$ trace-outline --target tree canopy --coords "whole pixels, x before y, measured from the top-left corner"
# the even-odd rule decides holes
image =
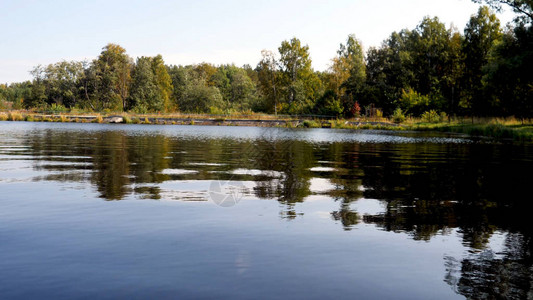
[[[0,109],[24,108],[47,109],[54,107],[95,111],[186,112],[225,114],[236,112],[252,112],[325,115],[335,117],[352,117],[382,113],[389,116],[399,109],[408,115],[419,116],[429,111],[451,115],[476,116],[516,116],[522,118],[532,118],[533,111],[533,25],[531,0],[472,0],[486,3],[470,18],[463,32],[447,26],[436,17],[424,17],[415,28],[407,28],[391,33],[379,47],[364,48],[362,42],[354,34],[350,34],[333,55],[329,68],[324,71],[313,70],[310,47],[295,37],[281,42],[277,49],[261,51],[262,58],[255,67],[230,64],[216,65],[205,63],[190,65],[166,65],[162,56],[131,58],[123,47],[114,43],[103,47],[99,55],[92,61],[63,61],[45,66],[36,66],[31,72],[33,81],[0,85]],[[511,7],[520,17],[504,30],[492,9],[501,9],[504,5]]]

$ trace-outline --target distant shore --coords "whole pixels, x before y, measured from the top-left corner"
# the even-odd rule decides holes
[[[307,118],[287,116],[263,115],[245,115],[227,116],[192,114],[148,114],[144,115],[125,113],[116,114],[112,113],[86,113],[82,114],[61,112],[62,113],[43,113],[27,111],[9,111],[0,113],[0,121],[58,122],[93,123],[151,124],[166,125],[194,125],[227,126],[277,127],[290,128],[322,128],[355,129],[395,130],[430,131],[467,134],[473,136],[489,137],[501,140],[508,140],[526,142],[533,141],[533,120],[499,119],[495,118],[485,119],[457,119],[434,123],[425,122],[419,119],[411,119],[401,124],[397,124],[385,118],[328,119],[311,117]]]
[[[273,115],[231,116],[204,115],[198,114],[148,114],[144,115],[127,113],[117,114],[110,113],[106,114],[95,113],[87,114],[57,113],[41,113],[17,111],[12,111],[8,112],[0,112],[0,120],[5,121],[57,122],[96,123],[153,124],[164,125],[199,125],[222,126],[252,126],[256,127],[321,128],[356,129],[390,129],[403,130],[402,126],[389,121],[386,119],[356,119],[350,120],[338,119],[332,120],[316,118],[304,118],[285,116],[278,117]]]

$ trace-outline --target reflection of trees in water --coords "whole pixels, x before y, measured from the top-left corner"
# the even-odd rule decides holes
[[[158,184],[170,180],[248,180],[256,182],[254,193],[257,197],[275,199],[286,206],[288,212],[293,211],[296,203],[301,203],[311,194],[310,185],[314,177],[327,179],[335,188],[322,193],[339,202],[339,210],[332,212],[332,217],[348,228],[361,220],[376,224],[385,230],[410,232],[415,239],[428,240],[438,232],[458,227],[466,245],[478,249],[483,248],[497,226],[512,216],[515,204],[528,196],[524,187],[529,186],[529,177],[520,175],[527,172],[530,165],[514,158],[530,155],[528,147],[444,144],[388,144],[330,143],[314,144],[298,140],[270,137],[254,140],[218,139],[181,139],[160,135],[130,135],[120,131],[102,131],[86,132],[83,137],[74,132],[46,131],[27,140],[36,156],[43,160],[61,160],[88,163],[93,165],[74,164],[39,166],[48,170],[61,172],[48,175],[49,180],[78,181],[86,175],[105,199],[122,199],[133,192],[155,199],[162,197]],[[349,206],[360,197],[379,199],[386,202],[387,213],[373,216],[359,216]],[[183,169],[196,171],[197,173],[170,174],[162,173],[166,169]],[[260,174],[231,174],[234,169],[261,170]],[[316,166],[331,168],[329,171],[312,171]]]
[[[446,273],[445,280],[459,293],[472,299],[519,299],[532,298],[533,265],[531,259],[531,219],[527,214],[533,205],[529,200],[530,177],[524,176],[531,167],[531,162],[522,158],[531,157],[531,153],[522,153],[526,148],[502,145],[497,147],[489,145],[402,145],[391,151],[374,150],[378,155],[361,155],[364,172],[365,197],[380,199],[386,203],[386,213],[362,217],[366,223],[373,223],[384,230],[410,233],[414,239],[428,240],[439,233],[444,234],[455,227],[462,237],[464,245],[476,251],[465,259],[445,258]],[[488,242],[497,229],[511,232],[506,237],[503,254],[492,254]],[[441,153],[434,157],[426,154]]]
[[[451,257],[445,257],[446,274],[445,281],[458,293],[470,299],[531,299],[533,296],[533,276],[532,269],[531,254],[529,250],[524,252],[525,249],[531,249],[531,240],[523,235],[516,233],[509,233],[506,238],[505,243],[505,252],[503,254],[496,254],[489,250],[483,251],[480,253],[470,255],[462,260]]]
[[[158,184],[171,180],[250,180],[256,183],[253,193],[258,197],[275,199],[283,204],[282,216],[292,218],[299,215],[295,209],[295,204],[303,202],[311,193],[310,182],[313,177],[327,178],[335,186],[335,190],[325,193],[341,203],[341,209],[334,216],[347,227],[356,223],[356,214],[348,208],[350,203],[361,196],[361,172],[356,159],[359,145],[330,144],[318,147],[307,142],[266,137],[262,139],[241,141],[229,139],[176,139],[160,135],[129,135],[120,131],[98,131],[86,133],[82,137],[66,132],[49,131],[42,135],[28,141],[35,153],[43,159],[52,159],[56,155],[73,162],[73,157],[83,157],[88,166],[69,165],[62,167],[61,173],[48,175],[47,180],[80,182],[79,170],[87,170],[86,177],[96,188],[102,198],[113,200],[120,200],[133,193],[143,198],[160,199],[162,192]],[[331,163],[336,172],[312,172],[310,168],[320,165],[319,160]],[[261,174],[231,174],[234,169],[261,170]],[[197,172],[179,174],[163,173],[164,169],[192,170]],[[58,166],[49,166],[48,171],[58,171]]]
[[[93,165],[94,171],[92,174],[91,182],[95,184],[102,197],[111,200],[117,200],[121,199],[130,191],[128,187],[130,179],[127,175],[130,167],[127,146],[127,137],[119,132],[103,132],[94,138],[94,144],[92,148]]]
[[[256,196],[263,198],[273,198],[285,204],[292,204],[303,201],[305,197],[309,195],[309,185],[310,173],[308,169],[313,165],[314,161],[311,146],[302,142],[281,140],[270,140],[262,139],[254,142],[252,149],[247,156],[249,162],[248,169],[257,169],[267,171],[258,178],[256,187],[254,188]],[[268,172],[273,171],[282,176],[269,177]]]
[[[338,209],[331,212],[332,219],[341,223],[345,230],[349,230],[360,222],[371,223],[384,230],[409,233],[415,240],[429,240],[437,234],[446,234],[456,227],[465,246],[480,251],[465,258],[446,257],[446,281],[460,293],[471,298],[532,298],[530,284],[532,277],[530,217],[528,213],[533,205],[528,201],[531,176],[524,176],[532,167],[531,161],[523,157],[533,157],[532,147],[505,145],[410,144],[375,144],[341,143],[318,144],[288,139],[267,138],[255,140],[215,139],[180,139],[159,135],[147,135],[133,136],[114,131],[89,132],[81,136],[67,132],[45,131],[28,139],[33,156],[37,157],[35,168],[55,172],[38,179],[76,182],[90,180],[103,198],[120,200],[134,192],[142,198],[160,199],[162,192],[158,184],[171,180],[216,180],[255,181],[253,192],[258,198],[275,199],[281,203],[281,217],[291,219],[298,216],[297,205],[314,193],[310,188],[313,177],[327,179],[334,188],[320,193],[338,202]],[[387,210],[381,214],[363,216],[351,208],[351,204],[363,197],[383,201]],[[488,249],[488,243],[496,230],[513,233],[506,237],[504,254],[492,255]],[[163,173],[165,169],[192,170],[196,173]],[[235,169],[260,170],[259,173],[232,174]],[[323,167],[317,171],[312,167]]]
[[[378,215],[365,215],[364,218],[365,223],[371,223],[376,224],[384,230],[398,232],[409,232],[415,240],[428,240],[439,232],[444,232],[453,227],[456,223],[454,206],[445,204],[435,203],[431,201],[423,200],[417,200],[408,202],[396,200],[388,202],[386,213]]]
[[[252,143],[251,149],[246,156],[248,163],[248,169],[256,169],[264,171],[254,179],[256,183],[254,190],[255,195],[260,198],[275,199],[284,205],[280,215],[282,218],[293,219],[300,215],[295,208],[296,203],[303,202],[306,197],[310,195],[309,189],[311,176],[309,168],[312,167],[315,159],[312,155],[312,147],[308,144],[296,141],[279,139],[260,139]]]
[[[428,239],[439,231],[458,227],[463,234],[465,244],[477,249],[483,248],[498,224],[505,224],[513,209],[524,204],[523,199],[527,198],[527,181],[522,174],[526,174],[529,166],[514,160],[517,154],[513,152],[511,147],[500,146],[496,152],[490,145],[431,145],[407,144],[393,147],[385,152],[381,144],[371,151],[378,154],[361,155],[361,164],[364,171],[363,184],[366,188],[364,197],[380,199],[388,204],[386,214],[365,217],[365,222],[374,223],[386,230],[409,232],[417,239]]]
[[[349,230],[361,221],[360,215],[355,211],[351,209],[350,204],[363,197],[362,179],[364,175],[363,169],[359,166],[359,158],[362,144],[354,143],[349,144],[334,144],[330,145],[328,151],[324,151],[320,157],[320,161],[335,162],[335,172],[328,173],[330,182],[335,185],[336,189],[329,194],[341,204],[339,210],[331,212],[333,219],[341,222],[345,230]]]

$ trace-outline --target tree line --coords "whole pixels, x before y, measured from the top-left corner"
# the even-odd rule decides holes
[[[378,47],[371,47],[365,53],[361,41],[351,34],[340,46],[327,71],[315,71],[312,67],[309,47],[296,38],[283,41],[276,51],[263,50],[261,59],[256,66],[215,65],[207,63],[191,65],[166,65],[162,56],[131,58],[123,47],[115,44],[107,44],[93,61],[63,61],[45,66],[38,65],[31,72],[33,80],[24,82],[0,85],[0,109],[73,109],[99,111],[131,111],[137,113],[160,112],[187,112],[225,114],[235,112],[259,112],[275,114],[309,114],[347,117],[380,113],[391,115],[399,109],[405,114],[417,116],[429,111],[441,112],[451,115],[478,116],[513,116],[524,118],[533,117],[533,3],[529,1],[487,0],[488,5],[499,10],[501,3],[509,5],[519,13],[514,23],[503,27],[492,9],[484,5],[471,17],[462,33],[453,27],[449,28],[437,18],[426,17],[414,28],[394,32]]]

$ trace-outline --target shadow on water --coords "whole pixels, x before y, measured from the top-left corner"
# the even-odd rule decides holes
[[[330,217],[347,231],[356,229],[358,224],[372,224],[381,230],[408,234],[413,240],[428,241],[439,235],[458,234],[470,252],[466,257],[446,256],[443,261],[446,271],[444,279],[456,292],[469,298],[531,298],[533,280],[531,198],[530,192],[533,148],[529,145],[478,143],[443,143],[423,141],[406,143],[345,141],[319,142],[282,136],[273,137],[270,129],[255,138],[178,137],[162,133],[136,134],[126,131],[98,131],[78,132],[55,130],[44,130],[28,134],[15,146],[23,146],[22,150],[7,146],[0,150],[1,157],[31,161],[33,169],[40,174],[32,177],[32,181],[89,182],[98,192],[100,197],[107,200],[152,199],[207,201],[209,194],[207,182],[217,180],[248,183],[243,198],[273,199],[281,203],[280,217],[290,220],[303,215],[297,206],[311,196],[319,196],[336,201],[338,209],[330,212]],[[360,214],[352,205],[362,199],[377,199],[385,210],[376,214]],[[487,244],[495,234],[501,234],[504,240],[502,252],[494,253]]]

